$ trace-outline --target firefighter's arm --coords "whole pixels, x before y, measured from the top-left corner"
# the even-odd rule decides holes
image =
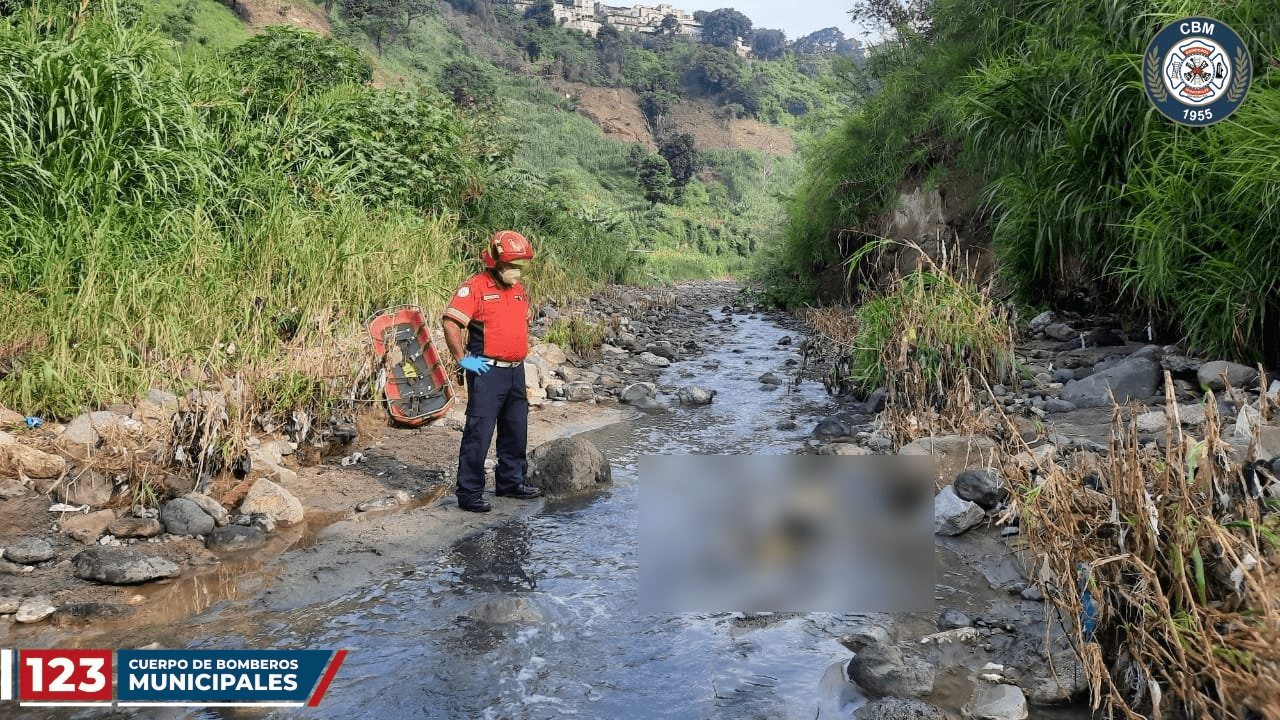
[[[456,320],[450,317],[446,316],[443,321],[443,331],[447,348],[451,354],[455,361],[460,361],[465,355],[465,347],[463,339],[464,327]]]

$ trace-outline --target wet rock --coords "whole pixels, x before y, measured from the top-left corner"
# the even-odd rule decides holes
[[[953,608],[947,608],[941,613],[937,622],[937,627],[942,631],[965,627],[971,627],[973,623],[969,617],[960,611]]]
[[[24,537],[17,540],[5,547],[3,553],[4,558],[13,562],[26,565],[30,565],[46,561],[54,557],[56,553],[50,543],[41,538]]]
[[[647,351],[639,354],[638,359],[646,365],[653,367],[664,368],[670,366],[670,361],[665,358],[656,355]]]
[[[775,429],[781,431],[789,431],[797,429],[797,425],[795,421],[790,419],[785,419],[780,421],[775,425]]]
[[[300,501],[286,489],[267,479],[263,478],[256,481],[241,502],[240,511],[245,514],[266,516],[274,523],[287,526],[301,522],[304,518],[304,509]]]
[[[110,503],[115,492],[115,484],[110,477],[92,470],[88,470],[62,482],[54,488],[55,496],[65,503],[76,505],[88,505],[92,507],[100,507]]]
[[[87,514],[73,514],[59,518],[59,525],[62,532],[84,544],[91,544],[96,543],[106,530],[109,524],[116,519],[115,514],[112,510],[101,510]]]
[[[784,380],[772,372],[767,372],[759,377],[759,382],[768,385],[780,385],[784,383]]]
[[[927,694],[933,690],[935,670],[922,660],[905,658],[897,648],[891,645],[875,645],[866,647],[850,660],[847,671],[849,678],[865,691],[869,697],[882,697],[886,696],[911,698]]]
[[[838,642],[851,651],[855,653],[861,652],[864,648],[872,646],[887,645],[891,642],[888,631],[884,627],[877,625],[873,625],[868,627],[840,637]]]
[[[212,530],[206,537],[205,546],[210,550],[224,552],[240,551],[258,548],[266,543],[267,536],[263,530],[257,527],[240,525],[229,525]]]
[[[23,476],[31,478],[58,478],[66,469],[66,462],[63,458],[14,441],[5,443],[0,441],[0,475],[15,478]]]
[[[855,711],[853,715],[856,720],[945,720],[948,716],[942,709],[919,700],[899,698],[880,698],[864,705]]]
[[[483,603],[472,608],[466,612],[466,616],[487,624],[494,625],[535,622],[541,621],[543,617],[536,609],[528,599],[522,596],[504,596]]]
[[[1144,400],[1156,392],[1160,378],[1160,366],[1150,354],[1140,351],[1115,365],[1081,379],[1068,382],[1062,389],[1059,395],[1060,399],[1070,402],[1079,407],[1102,407],[1111,405],[1111,394],[1114,394],[1115,401],[1122,404],[1131,399]]]
[[[678,359],[678,353],[675,347],[668,341],[663,340],[647,345],[645,349],[649,353],[661,357],[670,361],[674,361]]]
[[[976,687],[971,707],[971,716],[976,720],[1025,720],[1028,716],[1027,701],[1021,689],[1014,685],[981,683]]]
[[[951,486],[945,486],[935,498],[935,534],[951,536],[960,535],[981,522],[985,515],[981,507],[975,503],[959,498],[955,493]]]
[[[681,404],[698,406],[711,404],[716,392],[716,391],[694,386],[681,387],[677,392],[677,398]]]
[[[87,625],[94,622],[116,620],[130,617],[135,614],[136,608],[126,605],[113,603],[93,602],[66,604],[56,609],[50,617],[50,622],[57,627],[73,627]]]
[[[29,596],[22,600],[15,613],[14,620],[19,623],[27,624],[39,622],[55,612],[55,608],[51,603],[48,597],[43,595]]]
[[[1216,392],[1224,390],[1228,384],[1235,388],[1243,388],[1251,386],[1256,382],[1258,374],[1256,369],[1242,364],[1221,360],[1207,362],[1201,365],[1197,373],[1197,378],[1200,384],[1207,387]]]
[[[999,504],[1006,494],[1001,486],[999,477],[986,469],[969,469],[958,474],[952,484],[955,493],[959,498],[976,503],[985,510],[991,510]]]
[[[357,512],[372,512],[390,509],[400,504],[393,496],[384,496],[382,497],[374,498],[360,502],[356,506]]]
[[[569,494],[593,489],[600,485],[611,482],[611,468],[606,458],[592,442],[582,437],[557,438],[537,447],[529,454],[526,478],[528,483],[539,488],[552,495]]]
[[[200,493],[192,492],[184,495],[183,498],[195,503],[207,514],[214,519],[216,525],[221,526],[227,525],[229,521],[229,513],[223,505],[211,497]]]
[[[116,537],[125,538],[145,538],[156,537],[164,532],[164,527],[160,521],[152,518],[132,517],[115,519],[107,525],[106,532]]]
[[[181,572],[178,565],[162,557],[145,555],[130,548],[118,547],[96,546],[80,552],[72,559],[75,576],[79,578],[112,585],[137,584],[163,578],[177,577]]]
[[[851,431],[839,418],[831,417],[820,421],[812,432],[812,436],[821,441],[825,441],[840,437],[845,437],[850,435]]]
[[[666,412],[669,410],[658,401],[652,398],[643,398],[630,404],[637,409],[649,414],[656,414]]]
[[[215,521],[196,502],[183,498],[176,498],[165,503],[161,511],[161,521],[164,525],[167,532],[181,536],[204,536],[215,528]]]

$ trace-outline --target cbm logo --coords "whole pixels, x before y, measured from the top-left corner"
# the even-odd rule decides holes
[[[1188,17],[1169,24],[1158,33],[1148,46],[1144,59],[1144,83],[1148,95],[1162,115],[1177,123],[1192,126],[1204,126],[1223,120],[1238,108],[1246,96],[1251,80],[1250,56],[1239,36],[1228,26],[1214,19],[1203,17]]]

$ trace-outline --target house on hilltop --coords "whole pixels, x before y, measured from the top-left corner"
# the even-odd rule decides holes
[[[687,35],[697,39],[701,36],[701,25],[685,12],[666,3],[655,5],[611,6],[592,0],[555,0],[551,9],[558,24],[564,27],[578,30],[594,36],[605,23],[622,31],[638,33],[658,33],[665,18],[669,15],[675,18],[678,24],[675,30],[676,34]],[[538,3],[529,0],[504,0],[522,13]]]

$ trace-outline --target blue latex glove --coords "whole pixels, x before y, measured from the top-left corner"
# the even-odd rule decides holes
[[[459,361],[459,365],[463,368],[482,375],[490,371],[492,367],[492,360],[488,358],[468,355]]]

